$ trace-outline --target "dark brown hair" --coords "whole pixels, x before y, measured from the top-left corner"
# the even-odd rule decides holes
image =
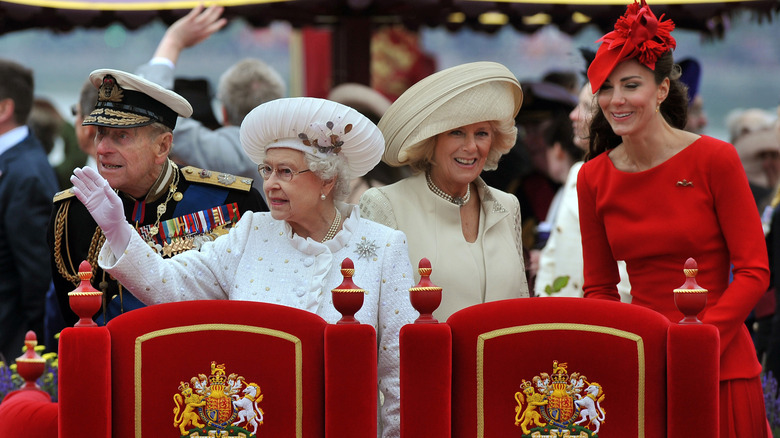
[[[34,84],[33,75],[31,70],[16,63],[5,59],[0,59],[0,100],[10,98],[14,103],[14,118],[16,123],[20,126],[26,124],[33,105]]]
[[[668,51],[657,60],[653,73],[656,84],[660,85],[666,77],[670,79],[670,88],[667,97],[660,105],[660,112],[666,121],[672,126],[681,130],[686,126],[688,105],[687,88],[679,79],[681,72],[680,66],[674,63],[672,52]],[[617,146],[622,142],[622,138],[615,134],[602,111],[598,109],[594,114],[590,126],[589,149],[586,160],[594,158],[600,154]]]

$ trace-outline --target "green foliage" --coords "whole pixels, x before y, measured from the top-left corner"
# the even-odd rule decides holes
[[[552,295],[560,291],[568,284],[570,277],[568,276],[559,276],[554,279],[552,285],[546,285],[544,290],[547,295]]]

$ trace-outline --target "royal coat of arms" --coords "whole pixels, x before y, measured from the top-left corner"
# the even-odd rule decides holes
[[[552,374],[541,373],[528,381],[523,379],[520,385],[520,391],[515,393],[516,408],[515,425],[521,427],[524,438],[556,438],[561,437],[596,438],[606,416],[601,404],[605,397],[602,387],[597,382],[588,382],[587,377],[577,372],[568,373],[567,364],[553,361]]]
[[[264,412],[258,405],[264,399],[260,387],[257,383],[247,383],[244,377],[234,373],[227,375],[224,364],[211,363],[211,372],[209,376],[202,374],[191,378],[189,382],[181,382],[178,393],[173,396],[175,406],[173,410],[174,416],[173,426],[178,428],[182,437],[196,438],[200,437],[241,438],[256,438],[258,427],[263,424]]]

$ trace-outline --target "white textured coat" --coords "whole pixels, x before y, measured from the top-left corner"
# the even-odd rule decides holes
[[[341,230],[334,239],[321,243],[295,235],[286,222],[273,219],[269,213],[245,214],[229,233],[203,245],[199,251],[188,251],[166,260],[157,256],[137,234],[133,235],[125,252],[118,259],[105,244],[99,256],[99,263],[145,304],[202,299],[232,299],[276,303],[314,312],[333,324],[342,316],[333,307],[330,290],[337,287],[343,280],[340,270],[342,259],[349,257],[356,267],[353,279],[358,286],[366,290],[364,305],[355,316],[360,322],[370,324],[377,329],[379,389],[385,397],[381,412],[385,437],[399,437],[399,331],[404,324],[411,323],[418,315],[409,302],[408,290],[414,284],[405,235],[397,230],[360,218],[356,207],[344,204],[340,209],[348,215]]]

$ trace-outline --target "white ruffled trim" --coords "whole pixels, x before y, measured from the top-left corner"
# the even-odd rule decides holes
[[[350,209],[349,216],[344,220],[342,229],[338,232],[334,238],[323,243],[294,234],[290,225],[284,221],[284,232],[290,241],[290,245],[305,254],[310,255],[304,261],[304,266],[314,264],[309,289],[306,294],[306,308],[316,312],[317,307],[322,305],[324,296],[322,287],[325,282],[325,278],[329,273],[334,262],[334,254],[345,248],[359,224],[359,211],[356,205],[341,204],[337,207],[342,211]]]
[[[298,250],[306,254],[315,255],[319,255],[326,251],[333,253],[337,252],[345,247],[358,227],[360,219],[358,205],[340,203],[336,206],[343,213],[347,210],[349,214],[343,223],[342,228],[333,239],[324,242],[319,242],[309,238],[304,238],[293,233],[291,226],[286,222],[284,222],[284,230],[285,234],[290,240],[291,245]]]

